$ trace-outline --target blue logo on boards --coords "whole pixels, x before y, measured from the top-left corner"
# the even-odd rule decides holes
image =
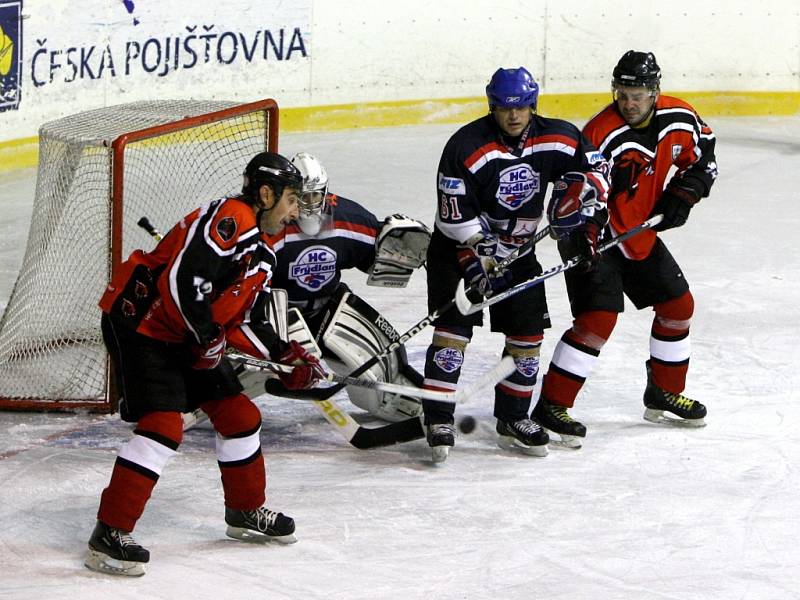
[[[296,260],[290,263],[288,275],[290,279],[294,281],[301,287],[310,291],[316,291],[333,279],[336,273],[336,264],[337,254],[331,249],[324,246],[310,246],[300,253]]]
[[[22,0],[0,0],[0,112],[18,109],[21,99],[22,47]]]

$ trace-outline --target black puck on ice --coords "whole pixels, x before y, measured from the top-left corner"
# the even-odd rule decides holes
[[[467,434],[471,433],[475,429],[476,425],[476,419],[472,416],[468,415],[461,418],[458,424],[458,428],[462,433]]]

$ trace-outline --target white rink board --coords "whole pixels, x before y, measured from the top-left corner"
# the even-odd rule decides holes
[[[21,99],[17,109],[0,112],[0,142],[34,136],[40,123],[88,109],[138,100],[195,98],[249,101],[272,96],[283,108],[359,103],[479,97],[490,75],[499,67],[527,66],[546,93],[605,92],[609,87],[609,71],[625,50],[654,50],[665,73],[664,89],[694,91],[797,91],[800,78],[800,15],[794,2],[783,0],[755,3],[739,0],[644,2],[557,0],[494,2],[490,0],[392,3],[295,0],[291,2],[230,0],[221,11],[218,3],[204,0],[162,2],[87,0],[80,2],[24,2],[19,77]]]

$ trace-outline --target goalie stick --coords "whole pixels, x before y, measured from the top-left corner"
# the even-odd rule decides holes
[[[459,282],[456,292],[455,301],[458,310],[464,315],[473,314],[515,295],[575,266],[584,260],[581,256],[574,256],[566,261],[549,269],[534,277],[519,283],[504,291],[490,297],[481,302],[475,303],[471,302],[467,296],[469,290],[465,290],[463,280]],[[601,252],[615,246],[639,233],[656,225],[662,221],[663,216],[659,214],[653,217],[602,245],[596,251]]]

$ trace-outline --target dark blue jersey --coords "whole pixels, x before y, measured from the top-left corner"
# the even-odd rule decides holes
[[[270,239],[277,256],[277,264],[272,280],[272,287],[285,289],[288,294],[290,305],[299,308],[306,316],[320,310],[331,297],[340,281],[342,270],[354,268],[367,272],[375,261],[375,240],[382,226],[375,215],[354,201],[329,193],[326,199],[330,212],[330,216],[318,235],[312,237],[303,233],[297,224],[291,223],[279,234]]]
[[[490,231],[498,236],[504,247],[502,254],[523,243],[534,234],[543,213],[547,185],[569,171],[586,172],[603,200],[609,188],[604,173],[607,167],[603,157],[575,126],[565,121],[532,115],[529,128],[519,137],[511,140],[502,135],[493,115],[489,114],[462,127],[449,139],[441,156],[438,173],[438,210],[434,225],[443,235],[459,243],[482,231]]]

